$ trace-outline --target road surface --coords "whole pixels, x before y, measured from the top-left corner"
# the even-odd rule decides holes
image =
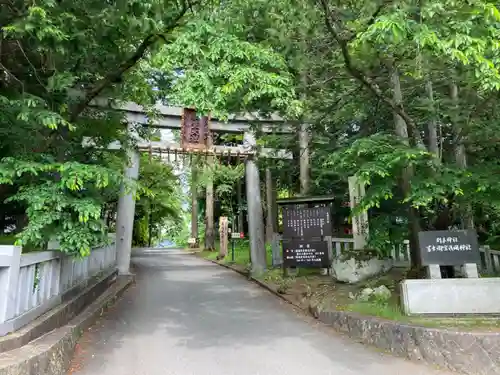
[[[310,375],[429,375],[446,374],[427,367],[383,354],[355,343],[337,334],[327,327],[298,312],[268,292],[229,270],[178,251],[167,250],[136,255],[133,260],[137,271],[137,282],[79,342],[70,373],[81,375]]]

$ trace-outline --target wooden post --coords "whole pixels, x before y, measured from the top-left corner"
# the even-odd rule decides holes
[[[204,244],[205,250],[209,250],[211,251],[215,250],[214,213],[214,187],[212,178],[211,177],[207,184],[206,188],[206,192],[205,217],[205,242]],[[208,156],[207,160],[209,168],[213,168],[214,164],[213,156]]]
[[[266,254],[264,238],[264,227],[260,187],[259,171],[255,162],[252,158],[248,158],[245,165],[246,179],[246,192],[248,211],[250,250],[252,268],[251,272],[254,274],[259,274],[265,271],[266,267]],[[248,132],[244,134],[244,146],[251,148],[256,147],[256,141],[254,135]]]
[[[218,259],[224,259],[228,252],[228,239],[229,231],[228,218],[226,217],[220,217],[219,220],[219,231],[220,245]]]
[[[352,223],[354,243],[354,250],[363,249],[366,245],[368,237],[368,215],[366,211],[358,215],[352,216]],[[360,200],[364,197],[365,193],[365,189],[363,184],[361,184],[356,176],[352,176],[348,178],[351,212],[357,206]]]

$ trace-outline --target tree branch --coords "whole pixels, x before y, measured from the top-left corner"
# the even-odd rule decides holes
[[[410,129],[417,145],[424,145],[420,132],[415,122],[404,109],[402,105],[398,105],[394,100],[386,95],[375,81],[375,80],[364,73],[354,65],[347,44],[355,38],[351,36],[347,38],[342,37],[343,32],[337,24],[336,18],[331,10],[327,0],[319,0],[323,9],[325,18],[325,25],[332,37],[336,40],[340,47],[346,70],[355,78],[363,84],[367,88],[378,98],[391,108],[392,110],[402,118]],[[383,7],[379,7],[375,13],[375,15],[371,17],[370,21],[372,24]]]
[[[123,74],[136,65],[144,56],[149,48],[159,40],[167,41],[166,34],[170,33],[178,26],[179,22],[184,16],[191,6],[190,1],[183,1],[182,7],[178,15],[172,20],[170,24],[163,33],[158,33],[147,36],[137,48],[130,58],[120,64],[116,70],[109,73],[102,79],[85,92],[84,98],[74,107],[69,118],[70,122],[74,122],[85,109],[91,101],[97,97],[103,90],[111,84],[119,81]]]

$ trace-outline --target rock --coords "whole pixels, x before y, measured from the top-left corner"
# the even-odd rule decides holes
[[[363,281],[379,274],[387,272],[392,268],[393,264],[392,259],[384,259],[372,258],[368,260],[357,260],[351,257],[347,259],[337,258],[332,263],[332,276],[338,281],[353,284]]]
[[[380,285],[380,286],[374,289],[372,294],[374,299],[378,300],[379,301],[386,301],[390,299],[392,294],[390,290],[387,286],[383,285]]]
[[[384,285],[382,285],[373,289],[368,287],[361,290],[361,291],[356,298],[358,301],[365,302],[371,301],[376,302],[385,302],[390,299],[391,295],[391,291]]]
[[[374,293],[374,289],[370,288],[364,288],[359,294],[357,298],[357,300],[364,302],[366,302],[370,300],[370,298]]]

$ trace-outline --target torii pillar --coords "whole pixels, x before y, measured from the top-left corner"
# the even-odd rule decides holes
[[[136,188],[135,184],[138,180],[139,174],[140,154],[138,150],[134,149],[128,149],[127,154],[128,160],[124,170],[125,179],[130,180],[133,184],[131,188],[127,189],[124,183],[122,183],[118,202],[116,230],[116,257],[118,272],[121,275],[130,275],[130,266],[132,242],[133,228],[135,213],[135,200]]]
[[[246,187],[249,229],[250,253],[252,268],[251,272],[254,274],[259,274],[265,271],[266,267],[266,256],[264,230],[264,225],[260,185],[259,171],[254,158],[250,156],[246,161],[245,167]],[[249,132],[244,132],[244,146],[250,150],[255,149],[256,145],[255,135]]]

